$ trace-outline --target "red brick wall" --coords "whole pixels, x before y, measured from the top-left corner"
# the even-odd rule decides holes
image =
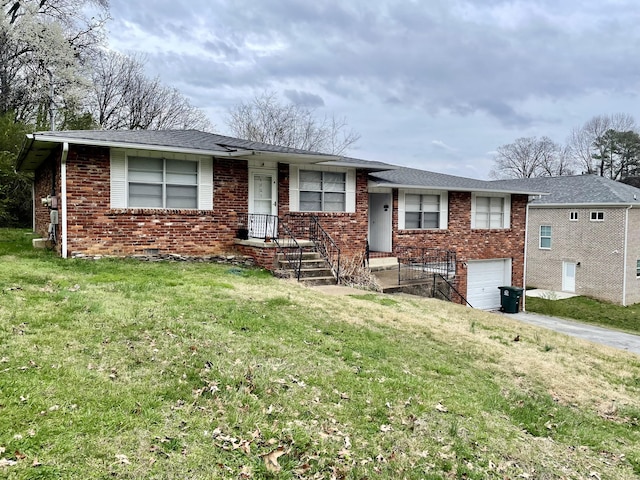
[[[318,218],[321,225],[333,239],[341,250],[342,255],[351,256],[364,254],[366,246],[366,240],[368,233],[368,175],[366,171],[358,170],[356,174],[356,211],[352,213],[312,213]],[[284,217],[290,212],[289,193],[289,164],[279,164],[279,216]],[[293,217],[303,217],[309,215],[302,212],[293,212]]]
[[[48,226],[50,222],[50,208],[42,205],[41,199],[50,195],[55,196],[60,200],[61,196],[60,183],[60,149],[53,153],[50,160],[36,170],[34,180],[35,210],[35,223],[34,230],[43,238],[48,238]],[[61,233],[60,224],[56,228],[56,235],[58,241],[55,247],[58,252],[60,251],[60,243],[59,241]],[[52,183],[52,176],[56,177]]]
[[[419,248],[428,247],[456,251],[457,265],[457,279],[462,295],[466,296],[467,273],[465,265],[466,261],[499,258],[512,258],[512,285],[522,287],[524,263],[524,247],[527,197],[523,195],[511,195],[511,217],[509,229],[471,229],[471,194],[467,192],[449,192],[449,214],[447,230],[406,230],[398,231],[398,191],[394,190],[393,230],[393,243],[396,250],[409,247]]]
[[[248,200],[248,176],[246,162],[214,159],[214,211],[134,209],[110,209],[110,165],[108,148],[71,146],[67,160],[67,210],[68,254],[105,255],[121,256],[144,253],[145,249],[158,249],[160,253],[178,253],[188,255],[204,255],[234,251],[234,239],[238,224],[237,213],[246,213]],[[36,174],[36,199],[49,193],[51,180],[51,165],[44,165]],[[36,214],[39,233],[48,223],[48,211],[37,207]]]

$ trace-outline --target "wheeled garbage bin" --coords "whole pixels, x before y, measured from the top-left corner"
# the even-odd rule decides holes
[[[523,292],[523,288],[512,286],[499,286],[501,301],[501,306],[500,311],[507,313],[518,313],[519,309],[519,302]]]

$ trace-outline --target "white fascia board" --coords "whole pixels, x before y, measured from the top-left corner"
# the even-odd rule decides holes
[[[158,145],[142,144],[127,142],[116,142],[100,140],[68,138],[57,136],[52,136],[29,134],[28,136],[37,142],[48,143],[57,143],[61,144],[66,143],[78,145],[98,146],[105,147],[137,150],[160,151],[175,153],[180,153],[224,157],[229,157],[248,156],[254,152],[247,150],[239,150],[226,152],[224,151],[187,148]]]
[[[549,193],[524,191],[517,191],[506,189],[494,189],[472,188],[465,188],[437,185],[432,185],[398,184],[370,181],[370,185],[376,187],[385,187],[407,189],[418,189],[435,190],[455,192],[470,192],[489,193],[510,194],[533,195],[549,195]]]

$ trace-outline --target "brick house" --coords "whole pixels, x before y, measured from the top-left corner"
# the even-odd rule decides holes
[[[517,188],[524,186],[531,189],[544,191],[550,194],[532,200],[528,207],[526,284],[538,288],[579,294],[623,305],[628,305],[640,302],[640,189],[602,177],[593,175],[548,177],[495,182],[505,187]]]
[[[343,257],[362,256],[369,246],[375,255],[394,255],[403,250],[428,247],[455,252],[458,261],[454,265],[458,290],[481,308],[499,308],[498,284],[523,285],[526,202],[531,190],[498,186],[490,182],[397,167],[387,163],[347,158],[264,144],[190,130],[176,131],[79,131],[41,132],[28,135],[18,160],[18,170],[34,172],[34,230],[50,240],[62,257],[88,255],[124,256],[148,253],[175,253],[198,256],[239,252],[250,255],[267,268],[274,268],[277,247],[300,240],[319,229],[338,247]]]

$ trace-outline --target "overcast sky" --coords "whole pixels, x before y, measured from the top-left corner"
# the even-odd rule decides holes
[[[495,149],[520,137],[545,135],[562,144],[571,130],[598,114],[628,113],[640,121],[640,3],[636,0],[394,0],[111,0],[110,47],[124,53],[145,52],[149,74],[178,89],[208,114],[218,133],[227,134],[226,119],[228,108],[265,91],[276,91],[284,101],[294,101],[316,109],[317,114],[343,116],[361,137],[349,156],[476,178],[487,178]]]

